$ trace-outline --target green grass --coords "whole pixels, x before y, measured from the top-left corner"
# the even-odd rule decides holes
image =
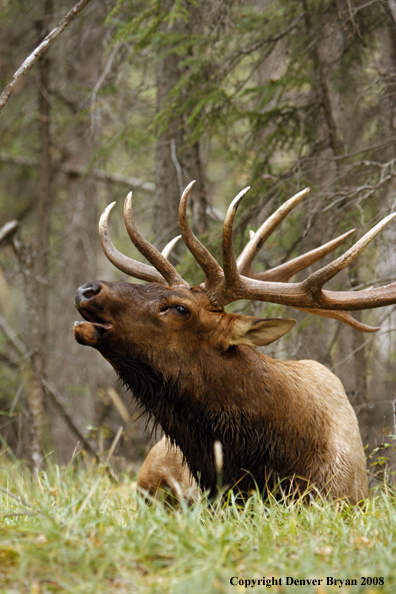
[[[354,509],[346,505],[318,501],[313,505],[265,503],[253,495],[243,507],[234,503],[210,506],[204,496],[192,506],[185,504],[171,511],[158,501],[149,506],[137,492],[135,483],[128,475],[112,481],[105,469],[92,468],[88,470],[52,467],[33,483],[26,471],[14,464],[7,464],[3,455],[0,459],[0,555],[0,593],[25,593],[40,594],[49,592],[92,593],[145,593],[198,594],[248,591],[261,592],[293,592],[297,594],[334,592],[353,593],[396,592],[396,499],[392,494],[379,491],[361,508]],[[247,585],[230,585],[232,576],[245,580],[268,578],[282,579],[282,586]],[[287,576],[297,579],[322,578],[320,586],[284,585]],[[337,579],[357,579],[356,586],[327,586],[327,576]],[[384,585],[361,585],[361,577],[384,577]]]

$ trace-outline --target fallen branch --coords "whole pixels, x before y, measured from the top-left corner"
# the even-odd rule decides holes
[[[91,0],[80,0],[66,15],[50,33],[45,38],[41,43],[25,60],[20,67],[14,74],[11,81],[8,84],[3,91],[0,97],[0,113],[7,102],[13,91],[16,84],[32,67],[35,63],[49,48],[53,42],[75,17]]]

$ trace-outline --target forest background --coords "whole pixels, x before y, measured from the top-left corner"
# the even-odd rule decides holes
[[[289,197],[309,185],[311,192],[271,237],[257,260],[257,270],[264,270],[316,247],[352,228],[357,229],[347,246],[396,208],[396,2],[354,0],[314,1],[160,0],[92,0],[21,81],[0,115],[0,230],[10,221],[18,221],[13,233],[0,234],[0,446],[16,458],[25,458],[37,470],[47,455],[64,464],[80,449],[100,457],[121,427],[125,429],[114,460],[135,472],[154,437],[104,359],[95,351],[76,344],[73,335],[73,321],[79,318],[73,303],[76,289],[89,280],[125,278],[103,256],[97,233],[98,216],[108,203],[118,200],[111,222],[112,239],[120,251],[140,260],[123,227],[122,205],[125,195],[133,189],[136,219],[143,234],[161,249],[178,232],[177,209],[182,189],[193,179],[197,180],[189,209],[193,228],[213,254],[219,259],[222,220],[229,202],[246,185],[253,186],[239,209],[234,238],[237,252],[248,242],[249,233]],[[314,359],[326,365],[341,379],[359,420],[363,441],[371,449],[396,432],[395,306],[353,313],[357,321],[381,328],[376,333],[363,333],[337,321],[273,305],[242,302],[230,306],[236,311],[268,317],[295,317],[296,329],[264,351],[279,358]],[[68,0],[3,0],[0,4],[0,84],[3,89],[19,66],[74,3]],[[362,289],[396,280],[395,225],[391,223],[357,261],[328,284],[334,290]],[[179,245],[172,256],[183,276],[195,285],[203,276],[188,252]],[[321,264],[299,274],[297,281]]]

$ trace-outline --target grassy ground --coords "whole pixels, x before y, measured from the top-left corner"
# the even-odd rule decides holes
[[[253,495],[243,508],[235,504],[211,506],[203,498],[195,504],[170,511],[157,502],[150,506],[137,494],[134,481],[125,476],[114,483],[103,469],[80,470],[54,467],[46,472],[33,484],[27,474],[15,465],[0,463],[0,593],[30,593],[69,592],[74,594],[143,593],[199,594],[250,591],[261,592],[329,593],[334,592],[396,593],[396,498],[380,489],[361,509],[352,509],[346,505],[318,502],[313,505],[265,503]],[[327,578],[335,580],[356,580],[356,585],[336,584],[328,585]],[[270,587],[251,581],[264,578],[279,583]],[[295,583],[300,579],[323,580],[315,585]]]

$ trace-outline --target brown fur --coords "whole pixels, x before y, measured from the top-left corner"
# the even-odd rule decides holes
[[[201,287],[171,288],[157,284],[137,285],[121,282],[94,281],[80,288],[76,296],[76,306],[88,322],[75,323],[76,340],[99,350],[130,389],[139,405],[161,426],[171,445],[168,449],[163,441],[153,449],[139,476],[139,485],[152,492],[166,482],[171,488],[174,479],[184,489],[191,486],[182,463],[183,456],[195,481],[213,494],[217,491],[213,447],[215,440],[222,442],[224,456],[223,483],[231,488],[236,482],[240,491],[248,491],[256,485],[263,492],[269,476],[279,477],[285,490],[296,485],[302,490],[311,482],[319,491],[337,498],[348,498],[353,504],[367,495],[366,463],[356,417],[339,380],[323,366],[313,361],[278,361],[261,354],[253,347],[276,340],[292,326],[291,320],[268,321],[216,311]],[[176,308],[181,305],[188,309],[188,315],[181,315]],[[184,455],[175,450],[176,445]]]
[[[183,455],[179,447],[171,445],[168,439],[164,436],[161,440],[154,445],[149,452],[145,460],[139,473],[138,481],[138,485],[143,492],[149,492],[149,494],[157,498],[166,487],[170,488],[176,497],[182,497],[191,500],[196,496],[197,490],[197,486],[188,468],[186,461],[183,461]]]

